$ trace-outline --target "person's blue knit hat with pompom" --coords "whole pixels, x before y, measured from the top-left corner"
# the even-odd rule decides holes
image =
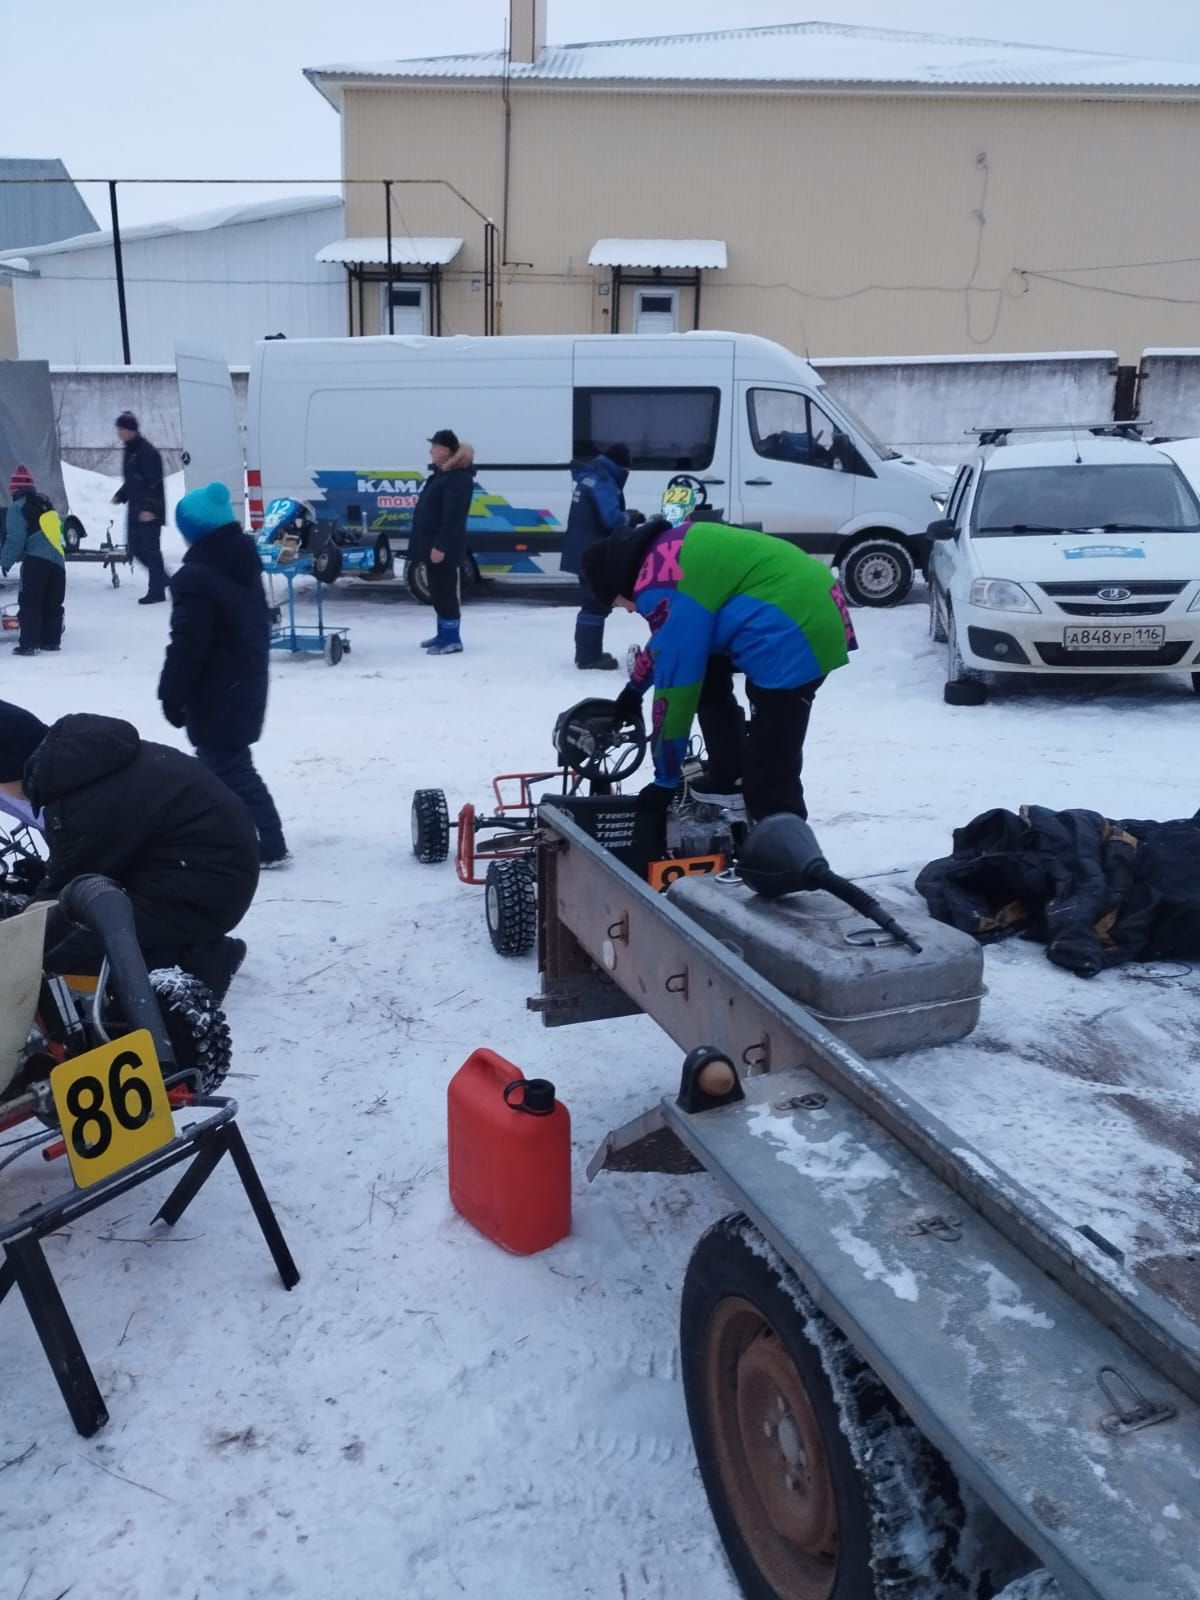
[[[234,511],[228,489],[221,482],[212,482],[205,486],[191,491],[181,498],[176,507],[175,514],[176,526],[185,539],[192,542],[207,534],[232,524],[238,525],[238,519]]]

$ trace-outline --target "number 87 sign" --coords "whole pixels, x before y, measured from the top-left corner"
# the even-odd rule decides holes
[[[83,1188],[112,1175],[168,1143],[175,1136],[173,1118],[161,1070],[149,1030],[140,1030],[54,1067],[50,1077],[51,1090],[63,1132],[68,1158],[77,1187]]]

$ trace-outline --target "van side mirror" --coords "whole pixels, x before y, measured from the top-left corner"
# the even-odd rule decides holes
[[[927,536],[934,541],[943,541],[955,538],[957,531],[956,523],[951,518],[940,518],[928,524],[926,531]]]

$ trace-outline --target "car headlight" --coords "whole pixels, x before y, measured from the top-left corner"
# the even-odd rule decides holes
[[[1006,580],[980,578],[971,583],[970,604],[983,608],[1014,612],[1037,612],[1039,608],[1021,584]]]
[[[944,515],[948,499],[948,493],[933,493],[930,497],[940,515]]]

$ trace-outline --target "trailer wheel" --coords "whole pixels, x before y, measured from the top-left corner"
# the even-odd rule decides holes
[[[77,515],[70,514],[63,520],[62,525],[65,553],[72,556],[78,552],[81,542],[86,536],[86,529]]]
[[[432,864],[445,861],[449,853],[450,829],[449,813],[445,793],[440,789],[425,789],[414,792],[411,810],[411,824],[413,853],[421,864]]]
[[[523,956],[533,949],[537,935],[537,905],[535,876],[528,863],[518,859],[499,859],[489,863],[485,880],[485,911],[488,930],[494,949],[502,956]]]
[[[838,565],[841,587],[851,604],[863,607],[889,607],[901,603],[911,590],[916,574],[916,567],[909,549],[893,536],[866,536],[839,555]]]
[[[835,1328],[820,1314],[798,1280],[744,1215],[722,1218],[700,1241],[687,1268],[681,1303],[682,1373],[691,1431],[710,1507],[730,1561],[748,1600],[912,1600],[938,1592],[953,1573],[964,1514],[953,1475]],[[907,1539],[915,1512],[925,1521],[924,1539]],[[970,1585],[944,1592],[974,1593]]]

